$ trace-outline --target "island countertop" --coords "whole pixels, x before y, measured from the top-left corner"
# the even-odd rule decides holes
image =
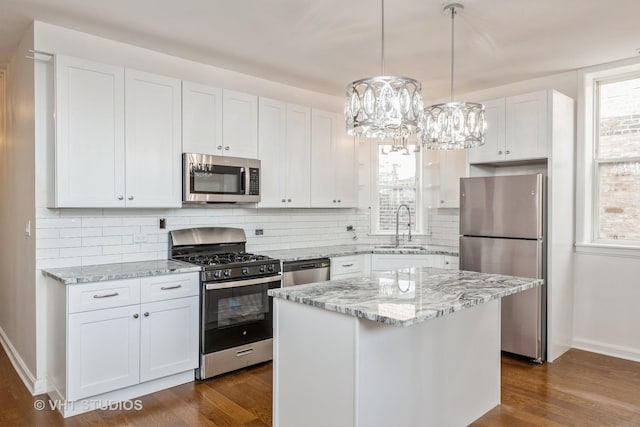
[[[395,326],[408,326],[455,312],[542,285],[544,280],[492,274],[432,268],[409,268],[375,273],[367,277],[348,279],[341,279],[269,290],[270,296]]]

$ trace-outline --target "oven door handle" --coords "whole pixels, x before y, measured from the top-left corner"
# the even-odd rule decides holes
[[[279,281],[281,281],[281,275],[276,275],[274,276],[264,277],[260,278],[244,280],[240,280],[231,282],[213,283],[206,283],[206,290],[215,290],[246,286],[268,283]]]

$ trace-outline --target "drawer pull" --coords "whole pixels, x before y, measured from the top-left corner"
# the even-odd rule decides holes
[[[237,357],[240,357],[253,353],[253,348],[249,348],[251,349],[241,350],[243,351],[237,351],[236,354]]]
[[[97,295],[97,294],[92,297],[96,299],[104,298],[115,297],[119,295],[119,293],[117,292],[113,292],[115,293],[101,295]]]
[[[169,286],[165,287],[166,286],[161,287],[161,290],[168,290],[177,289],[182,287],[182,285],[177,285],[173,286]]]
[[[355,264],[351,263],[349,264],[343,264],[342,267],[351,267]]]

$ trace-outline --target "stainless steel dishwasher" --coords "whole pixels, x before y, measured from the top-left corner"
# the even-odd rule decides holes
[[[326,281],[330,279],[330,258],[321,258],[319,259],[315,259],[300,261],[283,262],[283,287],[298,285],[302,284]]]

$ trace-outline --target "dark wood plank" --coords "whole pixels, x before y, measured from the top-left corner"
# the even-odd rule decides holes
[[[640,426],[640,363],[610,357],[577,350],[570,350],[554,363],[539,365],[507,357],[502,357],[502,403],[475,422],[473,426],[635,426]],[[47,395],[31,396],[20,380],[4,351],[0,351],[0,426],[58,426],[73,427],[96,426],[159,426],[268,427],[272,422],[272,363],[266,363],[208,380],[187,384],[141,397],[142,410],[99,410],[64,419],[48,406],[43,410],[35,410],[34,403],[38,400],[48,401]]]

